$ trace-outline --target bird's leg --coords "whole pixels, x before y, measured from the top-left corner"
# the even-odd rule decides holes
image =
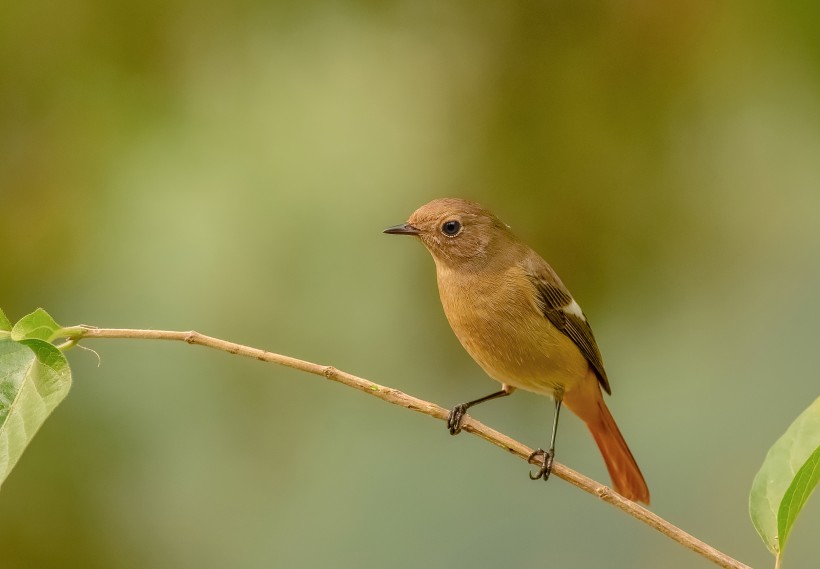
[[[494,399],[510,395],[516,388],[503,384],[501,390],[491,394],[472,401],[455,406],[450,412],[448,416],[447,426],[451,435],[458,435],[461,431],[461,423],[466,412],[469,408],[478,404]]]
[[[529,476],[533,481],[542,478],[546,481],[550,476],[554,458],[555,450],[555,442],[559,415],[562,403],[562,394],[555,393],[555,408],[551,439],[550,445],[547,451],[539,448],[529,456],[528,461],[531,464],[536,464],[539,462],[533,462],[537,457],[541,459],[542,465],[536,473],[529,472]]]

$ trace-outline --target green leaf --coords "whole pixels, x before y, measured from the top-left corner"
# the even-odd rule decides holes
[[[46,341],[39,339],[28,339],[18,342],[5,338],[0,338],[0,486],[4,481],[43,422],[68,393],[71,383],[71,373],[67,361],[59,349]]]
[[[809,458],[798,471],[789,487],[785,493],[778,512],[778,531],[779,541],[781,552],[785,547],[786,541],[796,518],[820,480],[820,446],[818,446]]]
[[[753,524],[767,548],[778,557],[782,553],[786,538],[798,513],[817,481],[814,473],[814,485],[810,484],[812,478],[810,470],[808,477],[804,478],[803,468],[809,462],[820,445],[820,397],[818,397],[791,425],[769,450],[762,466],[753,481],[749,499],[749,511]],[[779,514],[785,506],[784,518],[780,524]],[[787,492],[793,488],[793,492],[787,497]]]
[[[10,322],[6,316],[2,309],[0,309],[0,331],[9,332],[13,329]]]
[[[28,339],[38,339],[49,342],[60,336],[61,326],[55,322],[53,318],[42,308],[38,309],[22,318],[16,323],[12,329],[11,334],[12,339],[16,341],[20,341]]]

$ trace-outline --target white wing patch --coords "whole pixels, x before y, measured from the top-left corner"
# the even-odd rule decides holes
[[[569,314],[571,314],[579,318],[583,321],[586,321],[582,310],[578,303],[574,300],[573,298],[569,304],[561,307],[561,310]]]

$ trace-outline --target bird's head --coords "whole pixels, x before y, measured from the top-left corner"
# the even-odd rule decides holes
[[[388,228],[384,233],[417,236],[433,256],[437,264],[442,263],[448,266],[464,267],[485,265],[515,239],[508,227],[490,212],[475,202],[453,198],[444,198],[434,200],[420,207],[410,216],[407,223]]]

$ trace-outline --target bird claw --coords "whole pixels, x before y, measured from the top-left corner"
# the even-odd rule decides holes
[[[461,404],[454,407],[450,412],[448,416],[447,426],[451,435],[456,435],[460,433],[462,429],[461,424],[467,410],[467,405]]]
[[[539,479],[548,480],[551,473],[554,457],[554,452],[551,448],[549,451],[545,451],[539,448],[528,457],[528,464],[540,465],[539,470],[534,473],[530,471],[529,476],[531,480],[535,480]]]

